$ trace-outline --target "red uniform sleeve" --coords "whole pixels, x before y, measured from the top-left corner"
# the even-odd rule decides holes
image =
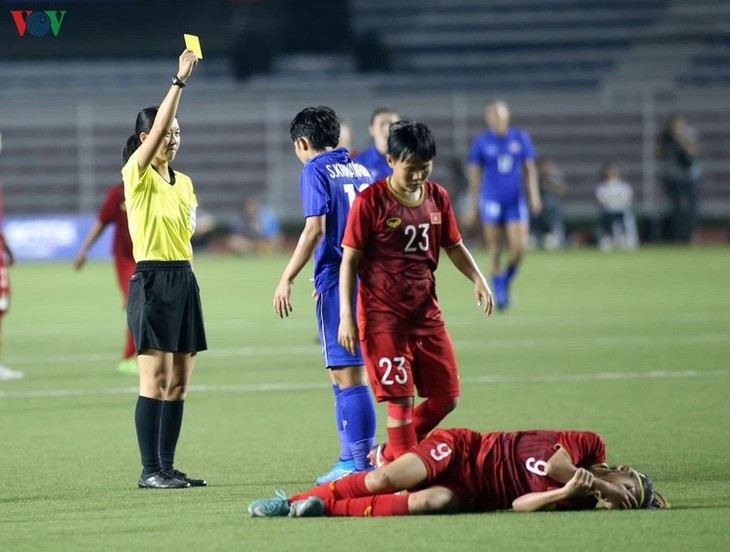
[[[444,248],[449,248],[455,246],[462,240],[448,194],[442,189],[440,189],[440,194],[442,197],[442,217],[443,221],[442,228],[442,236],[441,243]]]
[[[342,241],[342,245],[362,252],[365,251],[366,246],[372,230],[373,225],[372,218],[372,210],[366,198],[372,195],[363,193],[356,196],[349,212]]]
[[[558,444],[569,456],[573,464],[578,467],[588,467],[606,463],[605,450],[605,445],[602,439],[598,434],[590,432],[580,432],[570,431],[568,432],[561,432],[558,440]]]
[[[118,217],[118,213],[124,200],[123,189],[121,185],[117,185],[112,187],[108,190],[103,203],[98,214],[98,220],[105,225],[115,223]]]

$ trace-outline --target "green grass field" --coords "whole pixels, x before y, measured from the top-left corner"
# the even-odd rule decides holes
[[[291,493],[307,488],[337,457],[332,400],[321,363],[307,276],[302,275],[294,290],[294,316],[282,322],[272,314],[271,297],[286,258],[197,257],[195,266],[202,292],[210,350],[200,356],[186,404],[186,417],[177,457],[180,469],[209,480],[209,488],[167,492],[138,490],[139,460],[133,421],[137,378],[116,373],[114,368],[122,343],[124,318],[111,264],[94,262],[76,274],[69,264],[29,264],[12,267],[13,310],[5,319],[4,363],[27,374],[25,380],[0,382],[0,550],[392,550],[722,550],[730,546],[727,522],[730,517],[730,405],[730,255],[727,248],[655,249],[605,255],[590,251],[530,254],[514,288],[515,308],[486,320],[472,300],[471,286],[444,258],[437,276],[440,300],[459,358],[463,387],[461,404],[443,424],[487,431],[537,428],[593,430],[605,436],[610,462],[629,463],[647,472],[674,508],[667,511],[650,511],[517,514],[513,512],[429,517],[356,519],[249,519],[246,509],[251,499],[271,495],[278,486]]]

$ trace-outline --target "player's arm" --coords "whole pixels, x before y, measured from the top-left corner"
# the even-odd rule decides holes
[[[474,291],[477,304],[482,307],[484,313],[488,315],[492,314],[494,300],[493,295],[484,276],[479,269],[477,264],[463,242],[459,242],[458,244],[450,248],[446,248],[446,252],[452,262],[461,273],[474,283]]]
[[[512,504],[513,509],[518,512],[529,512],[552,509],[559,503],[566,500],[579,497],[583,497],[597,493],[594,489],[594,483],[596,480],[591,472],[582,468],[576,468],[573,475],[562,488],[545,491],[528,493],[515,499]]]
[[[5,254],[7,259],[7,265],[9,266],[13,265],[15,261],[14,256],[10,247],[5,238],[3,233],[0,230],[0,243],[2,250]]]
[[[74,260],[74,266],[76,270],[80,270],[83,266],[86,260],[86,256],[89,250],[103,232],[107,225],[98,220],[95,223],[92,227],[85,238]]]
[[[542,205],[541,200],[538,181],[538,175],[536,165],[533,159],[526,159],[524,162],[524,166],[526,178],[526,183],[529,200],[530,209],[533,215],[539,214],[542,209]]]
[[[596,477],[591,482],[591,491],[595,492],[597,497],[605,499],[626,509],[633,508],[637,506],[635,497],[628,490],[621,486],[613,484]],[[577,468],[572,462],[566,450],[560,446],[548,461],[545,469],[546,476],[560,483],[567,483],[575,477],[575,473],[582,468]],[[592,467],[590,471],[595,471],[603,468]],[[575,496],[586,496],[584,495],[572,495]]]
[[[175,117],[181,95],[182,87],[171,85],[165,97],[160,105],[152,127],[137,151],[137,161],[140,174],[146,171],[153,160],[158,149],[171,127]],[[194,52],[186,48],[179,57],[179,66],[177,74],[178,79],[184,83],[190,76],[198,60]]]
[[[293,282],[296,277],[311,258],[315,250],[325,233],[326,215],[310,216],[305,219],[305,226],[301,234],[294,252],[283,272],[274,294],[273,303],[275,313],[281,318],[288,316],[292,309],[290,297]]]
[[[356,323],[354,317],[352,310],[352,306],[355,290],[355,278],[359,264],[363,256],[363,252],[344,246],[343,247],[343,257],[340,267],[339,280],[340,322],[338,330],[338,343],[352,354],[356,354],[356,346],[359,341]]]
[[[471,163],[468,168],[469,198],[469,212],[468,225],[472,226],[478,222],[479,199],[479,191],[481,184],[483,175],[483,171],[481,166],[477,164]]]

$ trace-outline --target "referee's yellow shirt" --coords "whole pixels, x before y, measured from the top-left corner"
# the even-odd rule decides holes
[[[197,201],[190,178],[175,170],[176,182],[172,185],[164,180],[150,165],[144,172],[140,173],[136,151],[122,169],[125,199],[130,236],[133,244],[133,254],[135,261],[169,261],[192,260],[191,238],[195,229]]]

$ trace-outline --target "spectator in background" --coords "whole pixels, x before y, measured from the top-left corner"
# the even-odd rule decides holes
[[[8,273],[8,267],[14,264],[14,256],[6,240],[2,231],[2,188],[0,185],[0,287],[0,353],[2,352],[3,336],[3,323],[4,315],[8,312],[10,304],[10,289]],[[24,372],[13,370],[0,363],[0,380],[21,379],[24,377]],[[0,133],[0,152],[2,152],[2,136]]]
[[[262,205],[254,198],[248,198],[243,201],[241,210],[233,226],[233,232],[229,238],[229,247],[232,252],[244,254],[248,253],[263,254],[278,252],[281,248],[282,240],[278,218],[272,209]]]
[[[638,237],[636,227],[635,217],[632,206],[633,198],[633,191],[630,185],[621,178],[620,169],[616,163],[609,162],[603,165],[601,172],[601,180],[596,189],[596,195],[599,206],[599,245],[602,251],[609,251],[615,248],[620,249],[635,249],[638,245]]]
[[[675,241],[688,243],[693,240],[697,224],[698,192],[701,167],[697,158],[699,151],[697,130],[689,125],[686,117],[679,112],[671,115],[659,139],[660,172],[663,186],[670,205],[671,238]]]
[[[368,169],[374,181],[384,178],[392,174],[392,170],[387,162],[386,158],[390,125],[394,123],[400,119],[398,112],[393,109],[386,107],[379,107],[372,113],[369,126],[368,131],[373,140],[373,146],[353,157],[353,160]]]
[[[102,234],[108,225],[113,224],[114,230],[112,250],[118,283],[123,295],[123,310],[127,305],[130,278],[135,271],[136,265],[132,252],[132,243],[129,233],[125,203],[123,182],[108,188],[103,204],[98,213],[96,221],[85,238],[74,261],[74,266],[77,271],[81,269],[85,263],[88,251]],[[135,345],[131,334],[127,326],[126,331],[126,340],[122,358],[117,365],[117,369],[120,373],[131,374],[138,374]]]
[[[510,304],[509,289],[516,274],[528,241],[529,217],[523,186],[527,188],[530,213],[535,217],[542,211],[535,162],[535,154],[529,134],[521,129],[509,126],[510,111],[503,101],[488,101],[485,106],[484,116],[488,129],[473,140],[469,157],[469,180],[472,211],[468,222],[469,226],[476,226],[477,220],[481,223],[489,257],[489,267],[492,274],[497,309],[506,309]],[[505,244],[508,251],[507,267],[503,267],[501,259]]]
[[[567,185],[560,170],[553,159],[546,157],[542,157],[537,160],[538,185],[542,202],[542,210],[538,216],[533,216],[531,222],[531,236],[535,246],[549,250],[553,250],[564,247],[566,241],[565,226],[562,208],[562,198],[567,190]]]

